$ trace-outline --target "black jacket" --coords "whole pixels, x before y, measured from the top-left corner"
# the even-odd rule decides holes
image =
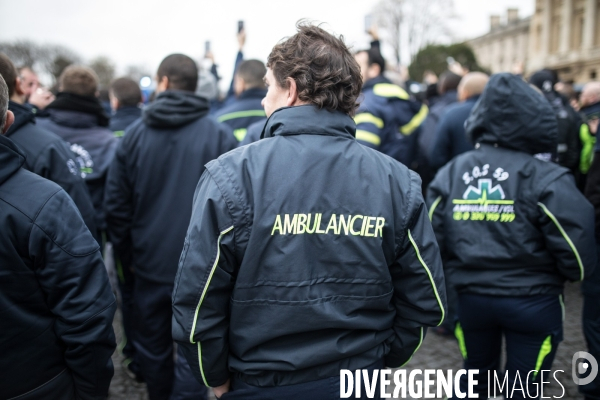
[[[113,372],[111,357],[116,345],[112,325],[116,305],[97,243],[91,235],[70,197],[57,185],[21,168],[25,162],[24,156],[10,140],[0,136],[0,255],[0,314],[3,318],[0,333],[0,398],[39,399],[102,399],[106,397]]]
[[[173,296],[173,337],[181,345],[198,380],[209,386],[221,385],[233,373],[251,385],[264,386],[286,385],[339,375],[340,368],[362,368],[386,358],[388,366],[397,367],[409,359],[423,338],[424,326],[435,326],[443,321],[445,310],[444,278],[438,249],[421,194],[418,176],[390,157],[360,144],[355,138],[355,122],[345,114],[319,110],[310,105],[279,109],[273,113],[266,125],[264,139],[232,151],[208,164],[196,191],[193,212],[181,258]]]
[[[134,106],[126,106],[118,109],[115,112],[110,118],[109,129],[117,137],[122,137],[124,134],[126,128],[134,122],[141,117],[142,111],[140,107]]]
[[[228,128],[208,117],[208,103],[205,99],[186,92],[168,91],[160,94],[153,103],[144,109],[142,118],[131,126],[119,145],[108,175],[106,190],[106,206],[108,230],[117,255],[125,265],[134,267],[137,274],[148,280],[168,284],[173,284],[192,208],[193,193],[206,163],[237,146],[237,142]]]
[[[118,140],[106,127],[99,125],[98,116],[91,113],[59,109],[48,110],[49,118],[38,118],[40,126],[55,133],[70,144],[72,150],[77,156],[82,176],[87,184],[94,206],[96,217],[96,226],[101,230],[106,230],[105,213],[103,206],[104,187],[108,168],[113,158]]]
[[[9,106],[15,117],[15,121],[5,135],[17,144],[25,156],[24,168],[56,183],[66,191],[76,204],[90,232],[96,234],[96,228],[94,210],[90,195],[85,183],[80,176],[78,165],[75,160],[75,156],[66,142],[52,132],[39,127],[36,123],[35,117],[30,108],[10,101]]]
[[[478,145],[477,149],[458,156],[439,171],[429,188],[428,196],[433,224],[446,268],[451,270],[458,291],[494,295],[515,296],[562,293],[565,279],[574,281],[581,280],[591,272],[596,262],[593,228],[593,209],[576,187],[573,178],[566,168],[534,158],[534,154],[551,152],[556,148],[557,126],[556,119],[548,102],[519,77],[509,74],[497,74],[492,77],[467,122],[467,132]]]
[[[254,123],[261,121],[266,121],[266,115],[261,103],[266,94],[266,90],[258,88],[253,88],[245,91],[237,98],[229,104],[218,110],[215,114],[218,121],[226,124],[232,128],[235,137],[240,143],[245,137],[249,126]]]

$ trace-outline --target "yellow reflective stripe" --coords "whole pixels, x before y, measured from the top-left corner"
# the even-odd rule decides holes
[[[383,97],[394,97],[406,100],[410,99],[409,95],[404,89],[399,86],[394,84],[385,83],[382,83],[374,85],[373,90],[374,94]]]
[[[429,211],[429,215],[430,221],[432,220],[434,212],[437,206],[438,206],[442,199],[442,196],[439,196],[434,202],[432,205],[431,209]]]
[[[460,324],[461,323],[457,323],[455,328],[454,333],[459,345],[459,349],[463,358],[463,359],[467,360],[467,353],[466,344],[464,336],[464,333]]]
[[[405,125],[400,128],[400,132],[405,135],[409,135],[420,126],[428,115],[428,108],[424,103],[421,108],[417,114]]]
[[[403,367],[410,362],[415,353],[417,352],[421,345],[423,341],[424,331],[423,327],[421,327],[420,334],[420,339],[418,345],[413,352],[409,359],[403,364],[399,367],[401,368]]]
[[[354,120],[357,125],[361,123],[369,123],[374,124],[377,128],[381,129],[384,127],[384,123],[382,119],[377,117],[372,114],[368,113],[360,113],[360,114],[355,115]]]
[[[247,117],[266,117],[266,114],[264,110],[249,110],[245,111],[242,111],[224,114],[220,116],[217,118],[219,122],[223,122],[228,120]]]
[[[575,256],[579,266],[580,272],[580,280],[582,281],[584,278],[584,270],[582,262],[579,254],[576,248],[571,240],[559,222],[543,203],[538,202],[538,204],[548,216],[552,220],[559,230],[571,248]]]
[[[115,137],[120,138],[124,136],[125,131],[124,130],[120,130],[118,131],[114,131],[113,134]]]
[[[369,143],[370,143],[376,146],[379,146],[381,142],[381,138],[377,135],[373,133],[363,130],[357,130],[356,133],[356,139],[359,140]]]
[[[408,230],[408,235],[409,239],[413,246],[417,255],[418,259],[425,270],[429,278],[431,284],[433,288],[435,296],[437,300],[439,306],[442,313],[442,316],[437,326],[441,325],[445,317],[445,311],[440,298],[432,276],[430,271],[428,267],[423,260],[417,245],[413,238],[410,230]]]
[[[559,296],[559,300],[561,307],[562,316],[562,320],[564,323],[565,315],[565,308],[563,296],[561,293]]]
[[[546,356],[552,351],[551,336],[547,336],[547,337],[542,344],[538,356],[536,363],[534,377],[534,381],[539,371]]]
[[[243,140],[247,133],[247,129],[245,128],[234,129],[233,133],[236,139],[240,142]]]
[[[191,344],[195,343],[193,336],[195,332],[198,315],[200,307],[203,301],[219,261],[220,255],[220,243],[223,236],[232,230],[235,226],[231,226],[220,233],[217,243],[217,254],[206,283],[203,290],[202,294],[196,309],[189,340]],[[198,341],[198,353],[199,363],[201,375],[206,386],[209,387],[204,372],[202,362],[200,341]]]

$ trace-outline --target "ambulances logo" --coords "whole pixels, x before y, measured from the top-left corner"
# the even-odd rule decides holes
[[[511,222],[515,220],[514,204],[514,200],[507,199],[505,192],[500,182],[506,181],[509,177],[509,173],[502,168],[498,168],[493,172],[491,177],[488,177],[490,169],[489,163],[481,167],[477,166],[471,171],[465,172],[462,177],[463,181],[468,185],[461,199],[453,199],[453,219],[459,221],[479,221],[502,222]],[[476,182],[476,185],[471,184]]]

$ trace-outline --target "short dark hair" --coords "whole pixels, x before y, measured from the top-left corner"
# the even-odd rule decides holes
[[[438,86],[438,92],[441,94],[445,93],[450,90],[455,90],[457,89],[462,78],[461,76],[448,70],[441,74],[439,79]]]
[[[348,115],[353,116],[358,106],[357,99],[360,93],[362,85],[362,80],[360,68],[344,42],[342,35],[338,38],[319,27],[300,20],[296,25],[298,33],[274,46],[268,58],[267,67],[271,68],[278,84],[284,88],[290,87],[287,78],[292,78],[296,82],[299,99],[330,111],[341,111]]]
[[[3,77],[0,74],[0,133],[3,131],[6,121],[9,99],[9,90]]]
[[[196,91],[198,80],[198,69],[194,60],[186,55],[180,54],[171,54],[164,59],[158,67],[157,76],[159,80],[166,76],[169,81],[169,85],[170,89],[194,92]]]
[[[265,86],[263,79],[266,73],[266,68],[263,62],[256,60],[246,60],[241,63],[238,67],[236,73],[240,78],[244,80],[248,88],[252,88],[263,87]]]
[[[139,85],[133,79],[126,77],[121,77],[113,81],[110,86],[110,90],[113,96],[116,97],[120,104],[120,106],[137,106],[142,100],[142,94]]]
[[[62,92],[67,92],[82,96],[89,96],[87,97],[95,96],[97,91],[99,80],[95,72],[91,68],[78,65],[70,65],[62,72],[59,78],[59,90]]]
[[[16,81],[18,73],[14,65],[10,59],[4,53],[0,53],[0,75],[4,78],[5,84],[8,89],[9,98],[14,94],[16,87]]]

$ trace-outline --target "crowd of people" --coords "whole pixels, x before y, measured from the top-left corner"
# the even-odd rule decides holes
[[[168,54],[156,69],[154,94],[146,100],[137,82],[124,76],[110,83],[108,103],[100,101],[98,77],[90,67],[71,65],[61,74],[54,92],[42,88],[31,66],[17,66],[0,52],[0,238],[0,306],[3,318],[0,397],[26,399],[97,399],[106,397],[113,373],[112,355],[117,347],[112,324],[118,301],[125,340],[117,348],[133,384],[146,384],[150,400],[208,398],[207,386],[221,399],[338,399],[340,370],[398,368],[406,364],[421,345],[427,329],[441,335],[455,335],[466,369],[479,369],[477,392],[484,399],[490,384],[486,371],[506,368],[509,388],[531,370],[550,370],[562,335],[564,282],[581,280],[584,297],[583,327],[590,353],[600,360],[600,274],[596,267],[600,233],[600,159],[596,136],[600,114],[600,82],[587,82],[579,96],[550,69],[524,76],[505,72],[491,76],[453,64],[438,77],[429,71],[430,86],[417,97],[385,61],[375,30],[370,48],[351,53],[342,39],[308,23],[298,23],[296,34],[274,46],[266,62],[244,59],[245,30],[241,30],[233,80],[226,95],[219,97],[217,65],[205,70],[187,54]],[[580,388],[586,399],[600,399],[599,379]],[[500,366],[503,337],[506,342],[506,366]],[[465,375],[456,389],[467,393]],[[536,373],[525,385],[540,383]],[[117,276],[113,286],[106,271]]]

